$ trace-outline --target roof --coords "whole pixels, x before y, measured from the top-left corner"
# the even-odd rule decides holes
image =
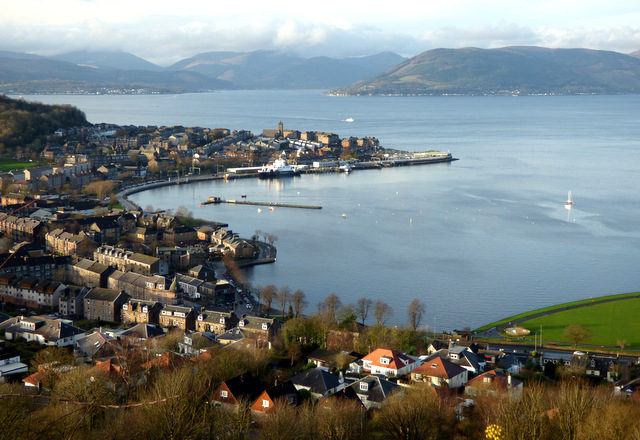
[[[448,360],[439,357],[435,357],[412,371],[412,374],[421,374],[426,376],[435,377],[446,379],[450,379],[459,375],[467,371],[467,370],[460,366],[455,364]]]
[[[507,391],[511,388],[516,387],[522,383],[521,381],[515,378],[511,378],[511,375],[506,375],[495,370],[492,370],[481,374],[470,380],[464,384],[465,387],[478,388],[490,388],[496,390]],[[508,384],[510,380],[511,384]]]
[[[359,395],[367,395],[367,400],[375,402],[382,402],[394,391],[400,386],[377,375],[370,375],[355,382],[348,387],[352,388]],[[362,383],[367,384],[366,391],[360,384]]]
[[[85,299],[89,300],[104,301],[113,302],[117,300],[120,296],[125,293],[118,290],[104,288],[94,287],[85,297]]]
[[[293,377],[291,381],[297,388],[301,387],[308,388],[313,393],[324,394],[328,391],[337,387],[340,385],[340,381],[338,377],[323,369],[318,368],[314,368],[303,372]]]
[[[157,326],[150,324],[141,323],[136,325],[121,333],[121,336],[129,336],[141,338],[150,338],[164,335],[163,329]]]
[[[256,379],[249,373],[244,373],[244,374],[236,376],[223,382],[229,390],[236,400],[246,399],[252,403],[261,394],[262,388]]]
[[[396,350],[384,349],[380,348],[375,350],[363,358],[362,361],[371,361],[371,366],[375,366],[395,370],[399,370],[407,365],[414,363],[415,360]],[[383,358],[388,358],[388,364],[384,364],[379,361]]]

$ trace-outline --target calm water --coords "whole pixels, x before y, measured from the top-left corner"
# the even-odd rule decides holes
[[[302,176],[282,181],[243,180],[180,186],[145,192],[132,197],[141,207],[174,208],[183,205],[199,217],[230,223],[230,228],[248,238],[258,229],[277,235],[278,262],[250,269],[248,276],[254,285],[277,284],[306,292],[310,311],[332,291],[346,304],[366,295],[392,304],[396,324],[405,324],[407,304],[417,296],[428,306],[423,323],[438,330],[471,327],[530,309],[578,299],[640,290],[638,271],[640,252],[640,185],[637,173],[640,157],[640,96],[528,97],[328,97],[314,91],[237,91],[198,95],[160,96],[41,96],[24,98],[50,103],[70,103],[84,110],[91,122],[145,125],[177,125],[248,129],[257,134],[282,120],[287,128],[331,131],[343,136],[376,136],[384,146],[419,151],[435,148],[450,151],[461,160],[448,164],[353,172],[349,175]],[[225,205],[198,207],[211,194],[236,199],[243,193],[251,200],[322,205],[323,210],[279,209],[259,213],[255,207]],[[564,208],[568,190],[572,190],[575,206],[570,212]]]

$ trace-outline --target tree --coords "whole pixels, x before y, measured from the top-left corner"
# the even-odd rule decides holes
[[[425,305],[421,301],[416,298],[414,298],[410,304],[407,310],[407,314],[409,319],[409,324],[413,331],[415,332],[419,326],[423,315],[425,311]]]
[[[302,315],[303,310],[307,303],[305,300],[306,296],[302,290],[298,289],[293,294],[291,300],[291,305],[293,306],[296,318]]]
[[[355,305],[355,312],[357,316],[361,319],[361,323],[364,325],[367,318],[372,305],[373,305],[373,301],[368,298],[363,297],[358,299]]]
[[[620,347],[621,351],[625,351],[624,350],[625,345],[626,347],[627,341],[626,339],[620,339],[618,340],[617,341],[617,345]]]
[[[326,297],[321,306],[322,312],[324,316],[326,321],[331,324],[335,323],[337,318],[336,317],[337,312],[341,305],[341,302],[339,298],[335,293],[331,293],[330,295]]]
[[[583,326],[578,324],[572,324],[564,328],[563,334],[563,338],[573,341],[575,348],[581,341],[589,340],[592,336],[590,330]]]
[[[377,325],[380,327],[384,326],[388,320],[393,314],[392,308],[387,304],[381,300],[377,300],[374,306],[374,316],[376,320]]]
[[[260,295],[261,301],[264,306],[265,311],[269,317],[269,311],[273,302],[275,298],[276,292],[276,286],[272,284],[268,284],[270,285],[265,286]]]
[[[276,301],[280,309],[282,314],[282,318],[286,317],[285,316],[286,306],[291,298],[290,288],[287,286],[282,286],[278,291],[276,295]]]

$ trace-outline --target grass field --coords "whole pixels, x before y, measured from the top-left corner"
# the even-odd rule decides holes
[[[553,312],[566,307],[586,305],[590,304],[593,306],[598,303],[608,301],[612,299],[630,298],[634,298],[640,295],[638,292],[628,293],[587,299],[566,303],[556,305],[540,309],[533,310],[499,320],[483,326],[474,331],[479,332],[501,325],[511,322],[523,320],[530,316],[543,313]]]
[[[574,309],[559,312],[521,322],[518,325],[531,331],[532,335],[540,330],[542,324],[543,341],[574,342],[561,337],[564,330],[569,324],[579,324],[589,329],[592,335],[591,339],[583,341],[582,344],[617,347],[619,340],[626,340],[625,349],[630,348],[640,349],[640,321],[638,317],[640,313],[640,297],[618,301],[588,305]]]
[[[0,172],[6,172],[12,170],[22,170],[39,166],[39,164],[34,162],[24,161],[20,161],[12,159],[0,159]]]

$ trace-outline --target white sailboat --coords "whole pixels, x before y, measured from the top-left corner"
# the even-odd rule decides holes
[[[565,204],[565,208],[567,209],[571,209],[573,205],[572,196],[570,189],[568,192],[568,198]]]

